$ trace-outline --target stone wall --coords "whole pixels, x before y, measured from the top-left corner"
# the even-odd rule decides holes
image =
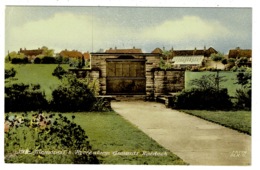
[[[181,90],[184,89],[184,80],[185,72],[182,70],[163,70],[159,69],[160,57],[160,55],[156,54],[145,54],[147,55],[141,54],[143,55],[132,55],[137,59],[145,59],[146,61],[145,65],[146,87],[146,97],[149,101],[149,99],[154,100],[158,96],[176,92]],[[99,80],[100,88],[100,94],[105,96],[106,92],[106,68],[107,62],[106,64],[106,59],[118,58],[119,54],[105,54],[99,53],[101,54],[92,54],[91,61],[91,68],[90,77],[93,77],[93,79],[97,79]]]
[[[163,95],[167,95],[171,93],[175,93],[180,91],[184,89],[185,73],[185,71],[181,70],[156,70],[152,73],[154,73],[154,97],[156,98],[159,96]]]

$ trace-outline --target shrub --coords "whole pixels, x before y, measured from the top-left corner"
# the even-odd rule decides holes
[[[47,107],[48,103],[46,99],[45,100],[45,95],[40,89],[40,85],[36,84],[25,84],[21,83],[19,84],[9,84],[11,85],[6,84],[5,87],[5,110],[6,112],[13,111],[17,111],[15,112],[22,111],[35,111],[40,109],[44,109]]]
[[[24,58],[12,58],[11,63],[14,64],[25,64],[29,63],[29,61],[27,57],[22,57]]]
[[[34,63],[36,64],[40,64],[41,62],[41,58],[37,57],[34,59]]]
[[[16,73],[16,69],[15,71],[14,68],[10,68],[12,69],[5,69],[5,79],[7,79],[11,77],[15,77]]]
[[[64,112],[73,111],[89,111],[92,107],[96,99],[94,95],[88,85],[81,82],[71,75],[68,75],[63,81],[63,85],[61,85],[52,92],[52,96],[51,107],[52,110]]]
[[[62,68],[59,64],[54,70],[52,74],[52,75],[57,77],[58,79],[62,79],[62,76],[66,74],[67,73],[64,68]]]
[[[237,75],[237,80],[236,84],[242,85],[240,89],[236,89],[236,100],[237,98],[235,105],[238,109],[251,109],[251,95],[252,77],[252,73],[250,68],[243,68],[243,67],[239,69],[243,71],[242,72],[238,72]]]
[[[41,60],[41,63],[44,64],[55,64],[56,63],[56,59],[53,57],[48,56],[44,56]]]
[[[218,91],[210,89],[201,90],[199,89],[193,89],[189,91],[184,91],[179,94],[176,98],[174,102],[173,107],[179,109],[196,109],[215,110],[226,110],[231,109],[233,104],[232,103],[226,89],[222,89]]]
[[[5,120],[5,163],[52,163],[59,164],[63,163],[86,164],[98,164],[99,162],[95,155],[92,154],[91,145],[89,144],[88,137],[83,129],[73,121],[76,117],[72,115],[72,120],[60,114],[56,116],[52,114],[45,115],[41,112],[37,114],[33,114],[31,119],[29,119],[26,113],[21,116],[6,115]],[[79,151],[86,154],[81,154],[76,153]]]

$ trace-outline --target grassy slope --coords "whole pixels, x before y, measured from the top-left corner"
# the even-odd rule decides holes
[[[28,83],[36,84],[40,84],[42,89],[44,90],[46,95],[47,99],[51,99],[51,94],[53,89],[57,87],[61,82],[60,81],[57,77],[52,76],[52,73],[57,66],[57,64],[21,64],[23,65],[17,64],[5,64],[5,68],[8,69],[12,67],[17,71],[15,78],[19,79],[14,82],[21,83],[30,84]],[[62,65],[63,68],[67,70],[69,66],[67,65]]]
[[[216,111],[196,110],[182,110],[182,111],[195,116],[217,123],[230,128],[233,129],[246,133],[251,135],[251,112],[249,111]]]
[[[226,76],[223,78],[228,80],[226,82],[221,82],[221,87],[229,89],[228,90],[229,95],[234,96],[237,88],[240,88],[240,85],[234,84],[236,81],[236,72],[228,71],[223,71],[218,74],[221,76]],[[185,74],[185,89],[189,89],[192,87],[189,84],[190,80],[195,79],[202,77],[202,75],[208,74],[212,74],[216,75],[216,72],[205,71],[203,72],[196,72],[186,71]]]

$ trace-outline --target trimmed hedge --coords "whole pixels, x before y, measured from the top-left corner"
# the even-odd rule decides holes
[[[173,107],[177,109],[196,109],[215,110],[227,110],[232,109],[233,105],[228,94],[227,89],[222,89],[218,91],[209,89],[205,90],[193,89],[189,91],[184,91],[178,95],[173,103]]]

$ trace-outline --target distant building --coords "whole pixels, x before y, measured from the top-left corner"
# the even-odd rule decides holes
[[[205,46],[204,49],[198,49],[194,48],[193,50],[175,50],[173,49],[169,50],[172,52],[173,57],[178,56],[199,56],[210,57],[210,55],[214,53],[218,53],[215,49],[211,47],[207,49],[206,48]]]
[[[241,49],[238,47],[235,49],[233,49],[229,50],[228,58],[240,59],[241,58],[247,58],[247,63],[243,63],[246,65],[250,67],[251,67],[252,63],[252,50],[250,49]]]
[[[202,66],[203,60],[204,60],[204,56],[202,55],[197,55],[195,56],[177,56],[173,57],[172,61],[173,63],[174,68],[185,68],[191,66],[191,67],[194,66]]]
[[[43,53],[43,49],[38,48],[38,49],[27,50],[26,48],[22,49],[21,47],[20,50],[18,53],[22,53],[26,56],[24,57],[27,57],[30,62],[33,62],[34,60],[37,56],[38,55],[44,54]]]

